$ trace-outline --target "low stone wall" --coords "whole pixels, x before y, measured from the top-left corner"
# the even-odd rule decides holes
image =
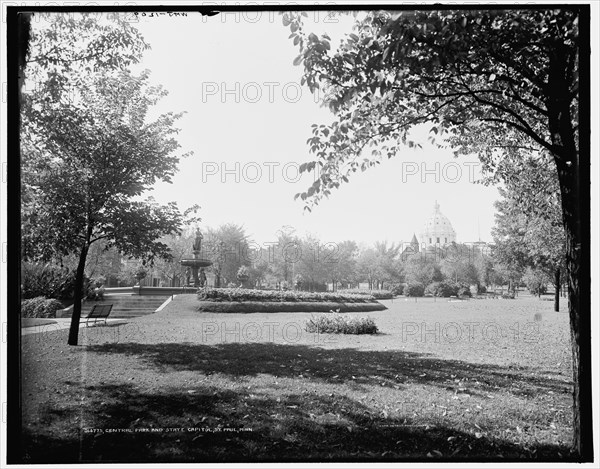
[[[193,287],[163,287],[135,286],[130,288],[133,295],[150,296],[169,296],[183,294],[196,294],[199,288]]]
[[[199,301],[198,312],[229,313],[288,312],[326,312],[335,311],[339,309],[341,313],[380,311],[388,308],[379,302],[365,303],[348,303],[326,302],[254,302],[250,301],[240,302],[229,302]]]

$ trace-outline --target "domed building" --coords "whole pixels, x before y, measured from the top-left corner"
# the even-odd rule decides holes
[[[427,219],[419,235],[420,246],[443,246],[456,241],[456,233],[450,221],[440,210],[440,206],[436,200],[434,207],[434,211]]]

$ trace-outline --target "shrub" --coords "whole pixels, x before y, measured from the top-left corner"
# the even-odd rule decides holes
[[[472,297],[472,293],[469,286],[465,285],[457,285],[457,296],[462,297]]]
[[[29,318],[43,318],[56,317],[56,311],[64,308],[63,304],[59,301],[55,299],[48,299],[44,297],[35,297],[37,298],[27,299],[21,302],[21,316]]]
[[[317,316],[312,316],[311,319],[307,320],[305,326],[305,331],[313,333],[325,333],[348,334],[376,334],[378,329],[373,319],[369,317],[354,318],[347,315],[343,315],[338,313],[332,314],[325,314]]]
[[[391,290],[393,296],[399,296],[403,294],[404,289],[404,285],[402,284],[396,284],[398,285],[394,285]]]
[[[440,281],[442,282],[433,282],[427,286],[424,293],[430,295],[437,297],[448,297],[457,295],[457,291],[458,289],[457,285],[446,282]]]
[[[92,292],[87,295],[87,299],[89,300],[98,301],[102,301],[104,298],[105,289],[101,286],[94,288]]]
[[[46,264],[22,263],[22,289],[21,293],[23,298],[30,299],[40,297],[53,298],[61,300],[72,300],[74,296],[76,271],[69,271],[52,264]],[[84,297],[93,293],[93,288],[88,277],[84,275]]]
[[[425,292],[425,289],[423,284],[419,283],[408,283],[404,289],[404,295],[408,297],[423,297]]]
[[[234,302],[249,301],[276,302],[328,302],[361,303],[370,303],[375,301],[375,297],[368,294],[351,294],[336,292],[309,292],[285,290],[280,291],[274,290],[264,290],[237,288],[207,288],[198,291],[198,299],[202,301],[230,301]]]

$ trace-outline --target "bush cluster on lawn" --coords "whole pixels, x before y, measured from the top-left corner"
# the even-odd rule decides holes
[[[59,301],[55,299],[50,299],[43,297],[35,297],[37,298],[27,299],[21,302],[21,316],[28,318],[45,318],[56,317],[56,311],[64,308],[63,304]]]
[[[468,285],[459,285],[457,289],[457,296],[462,297],[472,297],[472,293]]]
[[[280,291],[233,288],[207,288],[198,290],[198,299],[202,301],[230,301],[234,302],[251,301],[274,302],[331,302],[354,303],[370,303],[376,301],[374,296],[362,294],[331,293],[292,291]]]
[[[394,295],[392,291],[388,290],[373,290],[351,289],[345,289],[338,292],[342,294],[363,295],[370,295],[374,297],[378,300],[381,299],[392,299]]]
[[[458,283],[443,281],[438,282],[434,282],[428,285],[425,290],[425,295],[431,295],[437,297],[464,296],[469,297],[473,296],[472,295],[469,286]]]
[[[439,297],[446,297],[455,296],[457,293],[457,285],[447,282],[441,281],[439,282],[434,282],[428,285],[425,290],[425,294],[434,296]]]
[[[404,291],[404,295],[408,297],[423,297],[425,292],[425,288],[423,284],[419,283],[410,283],[405,286]]]
[[[369,317],[363,317],[357,318],[337,313],[325,314],[317,316],[312,316],[311,319],[307,320],[305,326],[306,331],[312,333],[325,333],[348,334],[376,334],[378,329],[373,319]]]

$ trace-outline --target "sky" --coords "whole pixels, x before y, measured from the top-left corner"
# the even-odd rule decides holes
[[[176,201],[182,210],[194,204],[201,205],[202,227],[232,222],[244,226],[250,237],[258,243],[274,241],[278,229],[285,225],[293,226],[299,235],[311,233],[326,243],[352,239],[367,245],[379,240],[407,242],[419,231],[437,199],[442,212],[451,220],[460,242],[491,241],[490,231],[494,222],[493,202],[498,198],[497,188],[472,183],[479,177],[477,157],[455,159],[450,151],[443,151],[426,144],[419,150],[407,148],[392,159],[352,178],[350,183],[336,190],[309,213],[294,195],[307,189],[313,181],[313,174],[298,175],[298,165],[313,159],[306,144],[313,123],[330,123],[334,117],[306,87],[299,86],[303,68],[292,64],[298,53],[279,14],[274,12],[229,12],[208,18],[192,12],[185,17],[130,17],[151,47],[135,70],[150,69],[152,83],[162,85],[170,94],[156,107],[156,112],[187,112],[178,123],[181,152],[193,151],[194,155],[180,161],[180,170],[171,184],[158,184],[151,193],[160,202]],[[352,28],[353,16],[311,11],[306,21],[306,32],[327,33],[332,37],[332,48]]]

